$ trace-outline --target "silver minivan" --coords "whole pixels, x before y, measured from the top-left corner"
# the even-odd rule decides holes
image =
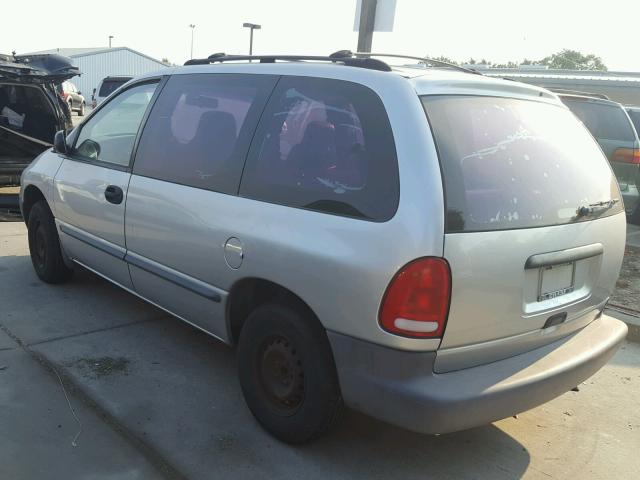
[[[602,313],[621,268],[625,239],[625,213],[615,176],[594,138],[553,93],[533,86],[486,77],[424,60],[421,68],[392,67],[378,58],[341,52],[328,57],[234,57],[218,54],[133,80],[97,108],[68,136],[58,132],[53,149],[41,154],[23,174],[20,197],[34,269],[43,282],[56,283],[69,279],[77,265],[88,269],[230,345],[237,345],[240,384],[248,407],[262,426],[284,442],[308,442],[328,430],[343,404],[398,426],[423,433],[445,433],[481,425],[527,410],[569,390],[592,375],[610,359],[626,335],[626,325]]]

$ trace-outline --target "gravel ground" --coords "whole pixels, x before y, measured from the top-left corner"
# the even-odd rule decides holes
[[[625,310],[640,313],[640,248],[627,245],[625,250],[625,254],[621,271],[619,278],[616,284],[616,289],[610,301],[610,305]]]

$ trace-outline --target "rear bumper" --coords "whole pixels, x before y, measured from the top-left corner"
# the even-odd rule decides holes
[[[578,332],[540,348],[496,362],[442,374],[434,373],[433,366],[437,352],[405,352],[376,345],[332,332],[329,334],[345,403],[355,409],[392,424],[422,433],[447,433],[486,424],[527,410],[550,400],[571,389],[594,374],[610,359],[626,336],[627,328],[624,323],[604,315]]]

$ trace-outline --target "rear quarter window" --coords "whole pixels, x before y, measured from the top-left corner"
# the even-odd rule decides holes
[[[369,88],[351,82],[329,79],[301,77],[283,77],[279,82],[263,115],[255,135],[242,179],[240,194],[250,198],[311,210],[375,221],[389,220],[397,209],[399,193],[398,169],[394,139],[385,109],[379,97]]]
[[[562,100],[576,116],[580,119],[595,138],[600,139],[614,140],[631,142],[635,140],[636,136],[633,128],[623,108],[619,106],[606,104],[595,101],[568,98],[564,97]]]
[[[636,131],[636,132],[640,132],[640,110],[629,110],[628,113],[631,119],[633,124]]]
[[[620,212],[622,208],[618,186],[607,161],[596,142],[568,109],[543,102],[493,97],[459,96],[424,96],[422,100],[434,135],[444,178],[447,214],[446,232],[486,231],[558,225],[593,219],[576,215],[579,207],[616,198],[619,202],[612,208],[598,214],[602,216]]]

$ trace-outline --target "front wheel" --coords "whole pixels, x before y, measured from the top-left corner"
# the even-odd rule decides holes
[[[85,102],[81,103],[80,108],[78,111],[78,116],[84,116],[85,114]]]
[[[72,274],[72,270],[68,268],[64,262],[62,254],[54,218],[48,206],[43,199],[33,205],[28,218],[28,242],[32,263],[37,275],[43,281],[47,283],[61,283],[69,279]]]
[[[238,347],[239,378],[246,403],[254,416],[265,429],[277,438],[285,442],[295,444],[306,443],[320,436],[328,430],[340,409],[342,402],[337,375],[330,346],[325,330],[315,318],[303,309],[279,304],[267,304],[259,307],[250,314],[242,329]]]

